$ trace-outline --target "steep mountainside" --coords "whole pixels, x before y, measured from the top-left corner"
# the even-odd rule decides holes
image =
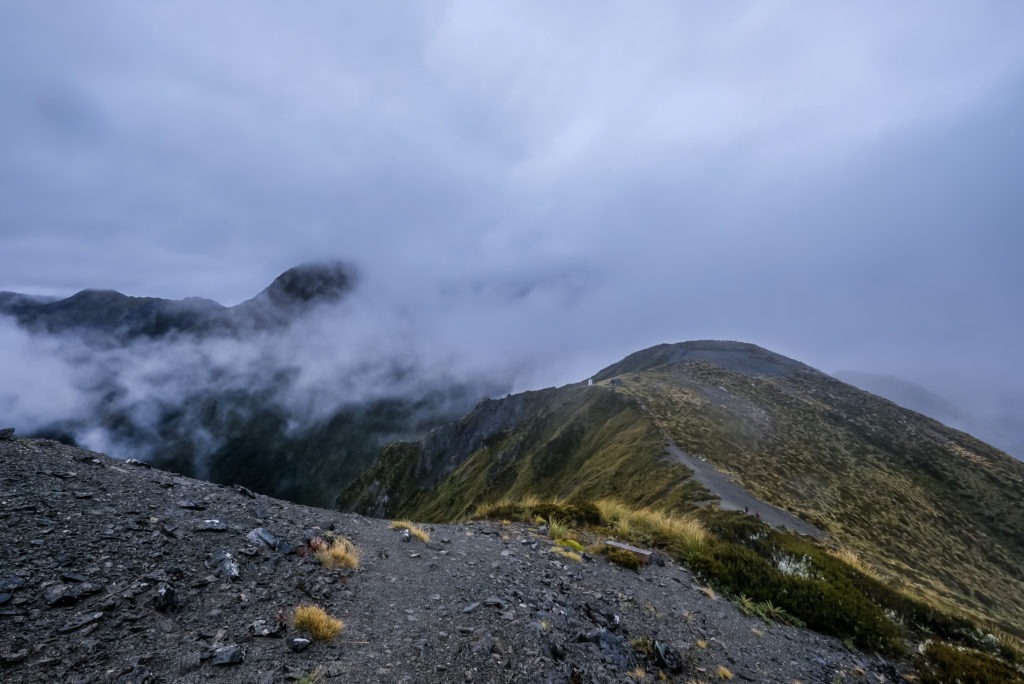
[[[594,385],[579,384],[485,403],[460,422],[435,431],[420,442],[390,445],[378,463],[338,500],[353,508],[439,519],[459,517],[479,503],[526,495],[611,495],[635,503],[681,510],[706,496],[685,467],[666,459],[669,444],[732,475],[738,483],[760,499],[794,512],[827,531],[833,543],[852,548],[880,570],[922,594],[956,604],[1024,635],[1024,507],[1024,464],[966,435],[767,350],[739,342],[697,342],[658,346],[630,356],[596,375]]]
[[[576,385],[520,394],[501,400],[486,400],[464,419],[435,430],[419,442],[398,442],[387,446],[379,460],[338,500],[343,506],[382,516],[402,514],[429,520],[451,520],[470,513],[477,503],[508,497],[619,497],[642,504],[657,504],[666,508],[686,510],[693,507],[693,502],[711,496],[691,478],[687,468],[665,457],[665,438],[635,402],[606,388]]]
[[[467,412],[483,395],[501,389],[493,383],[450,378],[419,366],[400,349],[379,355],[343,348],[346,310],[335,305],[351,295],[357,279],[351,268],[342,263],[315,263],[288,269],[256,296],[230,309],[207,299],[191,298],[179,301],[127,296],[113,291],[86,290],[62,300],[0,292],[0,314],[13,318],[33,339],[25,346],[55,355],[59,367],[73,370],[75,387],[66,389],[82,406],[68,417],[36,416],[32,434],[74,444],[81,443],[215,482],[242,484],[264,493],[312,505],[331,505],[333,498],[368,466],[387,442],[414,438]],[[7,394],[17,399],[18,388],[10,387]],[[346,360],[335,364],[332,354]],[[6,405],[0,390],[0,410]]]

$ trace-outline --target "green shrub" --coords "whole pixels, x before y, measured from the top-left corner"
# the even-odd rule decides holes
[[[641,565],[640,561],[635,554],[627,550],[610,547],[607,552],[607,557],[610,561],[627,568],[638,571]]]
[[[737,544],[718,541],[710,545],[704,554],[691,558],[691,568],[726,593],[747,596],[752,602],[784,611],[812,629],[852,641],[863,648],[890,653],[899,651],[901,631],[879,608],[847,582],[789,575],[782,572],[769,560],[754,550]]]
[[[1024,684],[1024,675],[996,658],[987,654],[938,642],[931,642],[917,661],[922,684],[944,684],[948,682],[957,682],[961,684]]]

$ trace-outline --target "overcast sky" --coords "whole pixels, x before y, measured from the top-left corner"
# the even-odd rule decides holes
[[[0,10],[0,290],[66,295],[88,286],[170,298],[204,296],[232,305],[254,295],[286,268],[311,259],[344,259],[360,267],[362,294],[432,342],[466,355],[479,348],[481,365],[503,357],[539,359],[519,385],[539,387],[578,379],[636,349],[667,341],[724,337],[758,343],[826,370],[890,374],[924,384],[962,405],[1024,406],[1024,267],[1024,2],[695,3],[493,2],[94,2],[3,2]]]

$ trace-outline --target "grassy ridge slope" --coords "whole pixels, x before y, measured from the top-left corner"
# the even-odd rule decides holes
[[[685,510],[709,495],[692,478],[688,469],[665,458],[665,436],[633,400],[606,387],[574,385],[529,393],[498,401],[485,401],[461,421],[435,431],[418,443],[397,443],[387,446],[379,462],[338,498],[345,506],[379,515],[411,517],[426,520],[448,520],[463,517],[481,503],[522,496],[597,498],[615,496],[668,509]]]
[[[439,520],[463,517],[478,504],[522,497],[613,497],[631,505],[685,511],[708,497],[687,468],[664,459],[667,440],[729,473],[757,497],[794,512],[826,530],[836,544],[851,549],[890,578],[931,599],[994,622],[1018,636],[1024,636],[1024,507],[1024,464],[971,437],[779,355],[751,345],[725,342],[699,342],[657,346],[630,356],[596,375],[594,386],[577,384],[483,402],[469,417],[434,431],[420,442],[391,444],[378,462],[338,498],[341,505],[371,514]]]
[[[1024,465],[976,439],[796,363],[772,359],[773,373],[758,373],[755,367],[731,370],[704,359],[666,360],[664,351],[652,355],[648,369],[634,360],[635,371],[614,377],[613,389],[638,401],[682,449],[704,457],[736,476],[746,489],[827,529],[832,537],[889,574],[913,583],[921,593],[969,608],[975,615],[991,617],[1024,634],[1024,509]]]

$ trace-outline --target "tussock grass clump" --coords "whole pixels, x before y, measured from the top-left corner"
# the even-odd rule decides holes
[[[564,523],[552,516],[548,522],[548,532],[550,537],[555,540],[559,540],[568,538],[570,534],[570,528]]]
[[[639,654],[646,657],[654,657],[654,641],[649,637],[641,636],[631,639],[629,643],[632,649]]]
[[[470,517],[476,519],[500,519],[504,518],[541,524],[546,520],[549,524],[554,517],[565,524],[584,525],[597,525],[602,523],[601,514],[593,502],[577,499],[567,501],[556,499],[544,501],[532,495],[516,500],[505,498],[498,501],[478,505]]]
[[[312,541],[310,545],[315,551],[316,557],[325,568],[357,568],[359,564],[359,551],[352,542],[347,539],[339,537],[328,542],[318,538]]]
[[[543,524],[545,518],[533,510],[542,504],[541,500],[534,496],[527,496],[517,500],[507,497],[501,499],[497,501],[479,504],[471,515],[470,519],[507,519],[527,521],[532,520],[538,524]]]
[[[694,515],[677,516],[648,508],[633,508],[612,499],[602,499],[594,502],[607,526],[620,536],[634,543],[663,547],[675,555],[684,558],[702,551],[709,540],[709,533],[703,522]]]
[[[776,606],[770,601],[765,601],[757,602],[744,595],[740,595],[736,601],[737,606],[746,616],[755,616],[767,621],[774,621],[801,627],[804,626],[802,621],[789,614],[786,610]]]
[[[560,546],[555,546],[551,548],[551,552],[564,558],[576,562],[582,562],[582,556],[578,553]]]
[[[717,675],[720,680],[729,680],[733,679],[733,674],[726,666],[719,665],[717,669]]]
[[[638,666],[627,673],[627,677],[632,680],[639,681],[645,681],[647,674],[645,668]]]
[[[330,616],[323,610],[317,606],[309,604],[304,604],[296,607],[293,618],[293,624],[295,628],[309,633],[312,638],[325,641],[332,639],[344,628],[343,622]]]
[[[574,539],[568,539],[565,538],[561,539],[557,539],[556,544],[569,550],[579,553],[584,552],[584,547],[580,542]]]
[[[852,567],[859,572],[873,579],[881,581],[882,579],[880,575],[875,569],[864,563],[854,551],[850,549],[843,548],[839,549],[830,550],[829,554],[840,561]]]
[[[403,520],[392,521],[389,528],[396,530],[408,530],[411,536],[425,543],[430,541],[430,536],[428,532],[422,528],[409,521]]]

